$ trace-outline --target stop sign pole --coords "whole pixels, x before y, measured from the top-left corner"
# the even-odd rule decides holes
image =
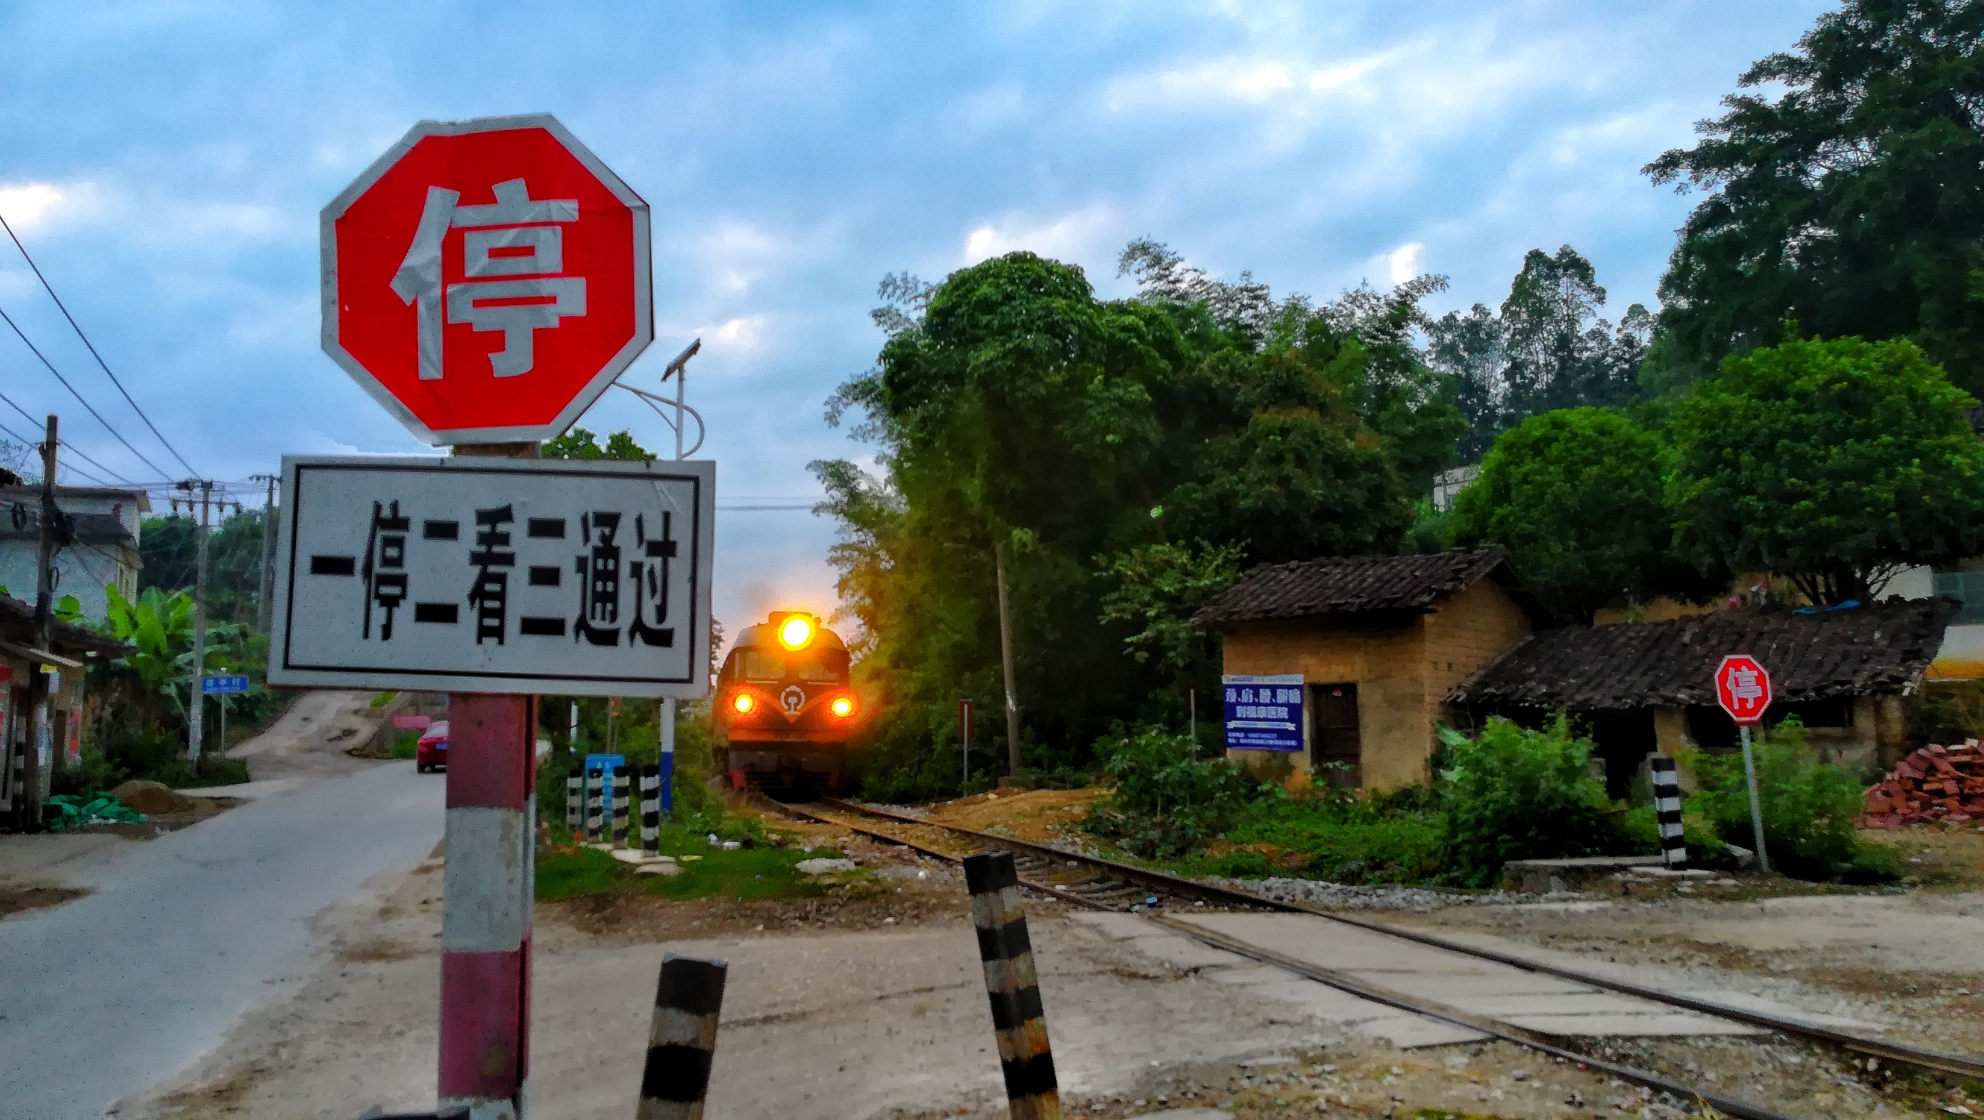
[[[1769,674],[1761,664],[1747,654],[1725,655],[1714,676],[1719,703],[1738,726],[1752,820],[1754,842],[1759,869],[1767,874],[1770,870],[1765,840],[1751,739],[1751,726],[1760,723],[1773,698]]]
[[[646,203],[549,114],[418,124],[325,208],[321,215],[323,348],[376,400],[425,442],[455,446],[455,453],[537,459],[540,442],[562,434],[653,340],[649,214]],[[526,1109],[534,875],[535,696],[521,693],[450,692],[438,1093],[442,1108],[466,1106],[473,1120],[520,1120]],[[494,524],[476,537],[491,557],[515,557],[512,532]]]

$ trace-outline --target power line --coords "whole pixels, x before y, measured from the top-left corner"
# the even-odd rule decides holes
[[[58,439],[58,444],[106,473],[121,480],[125,485],[135,486],[132,482],[113,469],[109,468],[78,450],[66,441]],[[9,398],[4,393],[0,393],[0,400],[13,408],[31,423],[38,423],[37,418]],[[28,443],[31,448],[37,444]],[[103,483],[108,486],[113,483]]]
[[[60,469],[66,469],[83,475],[92,481],[105,486],[115,486],[115,484],[104,480],[67,461],[58,464]],[[0,425],[0,434],[4,434],[30,448],[38,446],[4,425]]]
[[[9,224],[0,214],[0,229],[4,229],[53,301],[96,361],[129,404],[168,451],[192,474],[199,474],[165,437],[131,396],[104,360],[63,303]]]
[[[28,348],[57,379],[100,424],[138,458],[154,471],[161,475],[168,474],[140,452],[108,423],[33,344],[4,310],[0,308],[0,316]]]

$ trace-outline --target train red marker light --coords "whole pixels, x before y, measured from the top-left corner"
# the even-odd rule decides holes
[[[849,718],[855,710],[855,703],[852,698],[843,696],[832,701],[830,709],[834,716],[841,718]]]
[[[755,708],[755,700],[748,694],[739,694],[732,700],[732,707],[738,714],[748,714]]]
[[[787,618],[778,628],[778,635],[780,643],[790,650],[798,650],[807,646],[812,640],[814,628],[810,620],[802,616],[795,615]]]

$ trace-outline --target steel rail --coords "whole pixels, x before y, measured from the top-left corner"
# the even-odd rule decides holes
[[[1475,946],[1435,935],[1241,890],[1193,882],[1177,876],[1024,841],[958,825],[935,822],[884,809],[823,797],[824,804],[881,818],[936,827],[1053,858],[1072,859],[1103,868],[1126,879],[1175,894],[1238,905],[1310,914],[1335,922],[1528,971],[1572,981],[1671,1006],[1827,1043],[1882,1059],[1970,1079],[1984,1079],[1984,1060],[1852,1034],[1816,1024],[1635,984]]]
[[[1560,1047],[1536,1032],[1365,982],[1162,914],[1146,912],[1145,918],[1207,945],[1286,970],[1368,1000],[1466,1028],[1684,1100],[1694,1100],[1738,1120],[1794,1120],[1785,1114],[1702,1090],[1653,1073]],[[820,798],[822,804],[881,817],[903,824],[919,824],[970,835],[1042,856],[1069,859],[1115,871],[1134,871],[1161,880],[1168,891],[1173,877],[960,826],[940,824],[830,798]],[[960,857],[894,834],[822,814],[810,808],[765,801],[776,809],[883,839],[955,863]],[[1116,909],[1060,886],[1021,875],[1022,885],[1095,910]],[[1201,889],[1241,905],[1286,907],[1280,902],[1178,879],[1176,884]]]

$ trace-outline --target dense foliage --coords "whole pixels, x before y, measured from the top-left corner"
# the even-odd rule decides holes
[[[1616,327],[1598,314],[1608,298],[1590,262],[1566,244],[1554,255],[1532,248],[1511,283],[1509,294],[1496,311],[1477,303],[1468,312],[1451,312],[1425,325],[1430,365],[1452,378],[1450,391],[1469,425],[1458,450],[1462,462],[1476,462],[1501,434],[1540,412],[1581,406],[1620,407],[1640,396],[1638,374],[1649,343],[1654,318],[1641,304],[1630,305]]]
[[[1964,414],[1973,402],[1911,343],[1794,339],[1724,361],[1722,375],[1698,382],[1677,407],[1671,427],[1678,463],[1673,498],[1679,541],[1699,565],[1785,574],[1813,602],[1830,604],[1876,596],[1893,573],[1906,565],[1935,564],[1978,553],[1978,517],[1984,513],[1984,451]]]
[[[1105,736],[1096,746],[1111,793],[1091,807],[1083,826],[1093,833],[1113,839],[1125,850],[1141,856],[1177,856],[1230,829],[1253,802],[1276,791],[1225,758],[1206,758],[1198,744],[1188,738],[1152,726]]]
[[[1698,126],[1703,138],[1693,147],[1666,152],[1645,168],[1655,181],[1707,192],[1685,223],[1661,288],[1660,340],[1648,363],[1656,380],[1676,385],[1713,372],[1723,356],[1777,343],[1787,319],[1824,337],[1912,338],[1972,393],[1984,393],[1984,43],[1984,0],[1851,0],[1823,15],[1793,51],[1766,56],[1740,77],[1743,92],[1725,99],[1726,114]]]
[[[1820,761],[1808,743],[1802,724],[1793,716],[1755,741],[1753,751],[1767,851],[1774,870],[1807,879],[1876,874],[1883,870],[1881,855],[1861,845],[1852,823],[1865,810],[1862,784],[1850,773]],[[1690,750],[1682,754],[1682,763],[1695,774],[1698,787],[1688,798],[1688,808],[1708,818],[1724,842],[1748,848],[1754,845],[1748,788],[1740,753],[1711,754]]]
[[[1619,412],[1594,407],[1545,412],[1504,433],[1482,462],[1481,476],[1458,495],[1447,529],[1457,544],[1495,543],[1506,549],[1516,568],[1551,609],[1565,619],[1589,623],[1596,610],[1642,601],[1664,592],[1695,589],[1689,571],[1671,561],[1673,526],[1665,492],[1671,454],[1659,434],[1646,430]]]
[[[1441,772],[1442,799],[1448,814],[1447,876],[1465,886],[1486,886],[1498,881],[1503,863],[1516,859],[1570,857],[1603,854],[1618,843],[1603,782],[1590,774],[1586,764],[1593,748],[1590,742],[1574,735],[1566,718],[1561,715],[1541,730],[1527,730],[1503,719],[1494,719],[1473,739],[1449,731],[1442,735],[1450,766]]]
[[[1399,548],[1412,517],[1411,495],[1448,461],[1464,423],[1410,343],[1430,281],[1316,306],[1298,297],[1275,302],[1261,285],[1212,281],[1158,245],[1139,241],[1122,258],[1143,289],[1135,300],[1098,300],[1080,269],[1019,252],[960,271],[935,288],[900,275],[886,280],[877,321],[892,332],[874,370],[843,385],[829,407],[833,420],[852,410],[881,454],[881,479],[844,460],[814,464],[843,532],[833,554],[842,600],[857,623],[858,674],[877,718],[866,754],[869,790],[900,797],[957,786],[954,701],[970,696],[986,711],[1001,710],[993,544],[1006,541],[1027,764],[1044,770],[1088,761],[1090,745],[1116,721],[1184,722],[1182,682],[1209,690],[1218,667],[1182,630],[1183,612],[1252,564]],[[980,721],[988,760],[1003,756],[1003,726]]]

